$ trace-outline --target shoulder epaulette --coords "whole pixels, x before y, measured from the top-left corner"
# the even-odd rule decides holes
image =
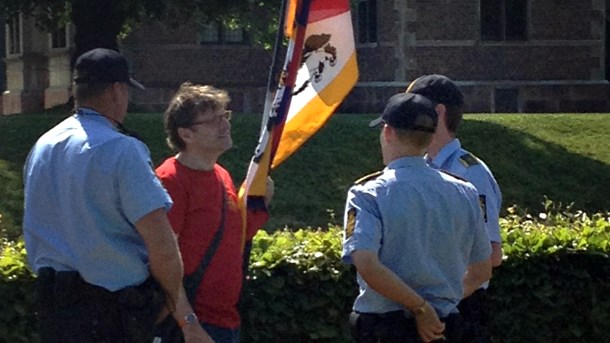
[[[471,153],[469,152],[468,152],[460,156],[459,160],[466,168],[479,164],[479,159]]]
[[[372,173],[362,177],[358,179],[354,182],[354,185],[359,185],[371,180],[374,179],[384,173],[382,172],[384,171],[379,171]]]
[[[468,182],[466,179],[456,174],[450,172],[446,170],[438,170],[443,173],[451,176],[455,178],[463,181]]]

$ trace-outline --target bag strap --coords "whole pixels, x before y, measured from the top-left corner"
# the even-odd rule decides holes
[[[187,276],[184,276],[184,284],[187,297],[191,303],[195,300],[196,292],[200,285],[206,270],[216,251],[223,236],[225,225],[225,220],[227,204],[227,191],[223,180],[221,178],[220,180],[222,188],[223,202],[219,226],[211,242],[195,272]],[[187,288],[187,285],[192,286]]]

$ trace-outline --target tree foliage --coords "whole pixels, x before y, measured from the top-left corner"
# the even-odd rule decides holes
[[[118,50],[118,34],[128,34],[129,30],[146,19],[160,20],[172,25],[179,25],[194,17],[201,21],[220,20],[228,26],[240,26],[246,28],[255,42],[267,45],[272,39],[272,33],[276,31],[277,15],[281,0],[253,1],[249,0],[64,0],[0,0],[0,10],[5,18],[10,18],[21,12],[33,16],[39,29],[51,32],[71,22],[76,26],[74,56],[78,56],[82,53],[96,47],[103,47]]]

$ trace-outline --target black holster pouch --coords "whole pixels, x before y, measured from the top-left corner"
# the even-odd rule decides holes
[[[164,320],[156,324],[154,331],[154,336],[161,339],[161,343],[184,343],[184,338],[181,330],[172,315],[168,315]]]
[[[150,343],[153,338],[153,328],[161,309],[165,302],[165,295],[160,286],[151,276],[141,285],[125,288],[117,292],[117,304],[121,307],[122,321],[126,335],[132,339],[131,342],[137,342]]]
[[[490,317],[488,308],[487,293],[485,289],[479,289],[471,295],[460,302],[458,308],[464,320],[464,338],[466,342],[473,343],[487,343],[491,342],[491,338]]]
[[[451,342],[462,342],[466,343],[463,338],[464,338],[464,325],[462,317],[459,313],[454,313],[456,314],[451,314],[446,317],[440,320],[445,323],[446,327],[445,328],[445,335],[446,339],[440,341]]]
[[[118,291],[112,292],[102,287],[86,283],[77,271],[65,271],[57,272],[50,268],[42,268],[38,271],[37,288],[37,304],[43,342],[61,342],[72,341],[148,343],[152,341],[153,337],[152,333],[154,324],[165,301],[165,295],[158,283],[151,277],[138,286],[127,287]]]

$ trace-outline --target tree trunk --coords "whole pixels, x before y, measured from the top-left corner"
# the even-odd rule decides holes
[[[73,0],[72,7],[72,21],[76,28],[74,41],[75,45],[75,49],[72,56],[71,65],[72,68],[77,57],[86,52],[92,49],[101,47],[116,50],[118,51],[118,45],[117,38],[127,17],[121,4],[122,0]]]

